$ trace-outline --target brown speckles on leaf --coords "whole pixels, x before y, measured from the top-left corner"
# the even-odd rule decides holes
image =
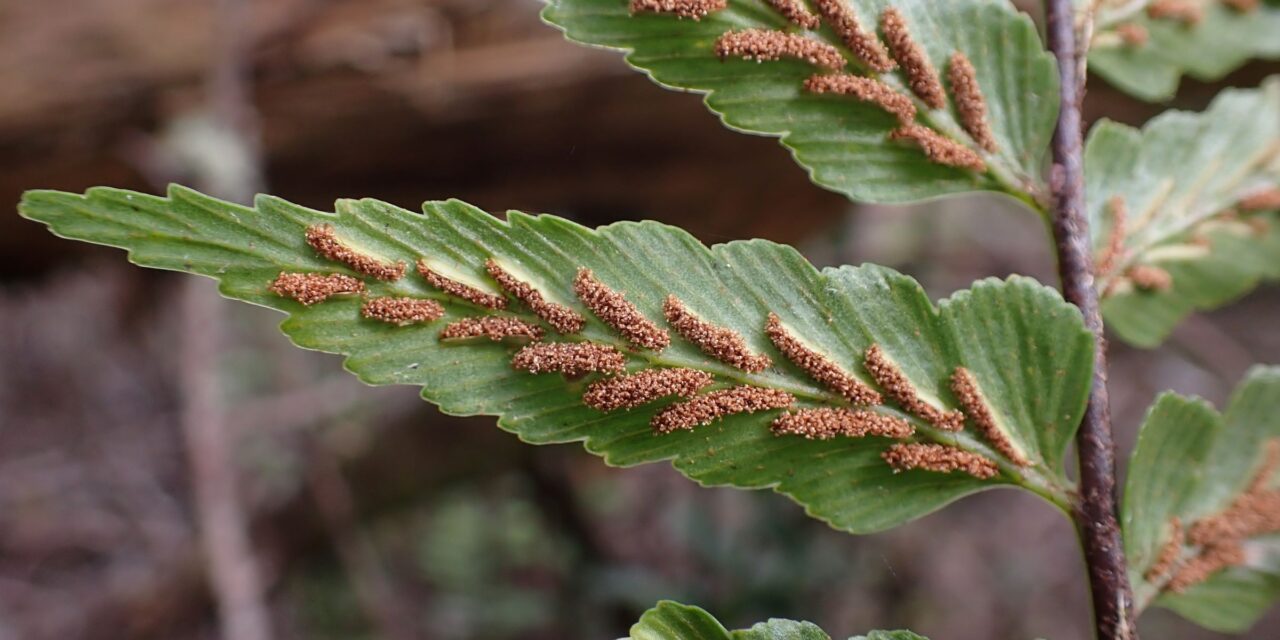
[[[807,347],[803,342],[788,331],[776,314],[770,313],[766,325],[766,335],[786,358],[813,378],[844,397],[854,404],[867,405],[875,405],[882,403],[882,397],[878,392],[846,372],[825,356]]]
[[[981,455],[950,446],[938,444],[907,443],[893,445],[882,454],[882,458],[897,472],[918,469],[942,473],[962,472],[979,479],[989,479],[997,475],[999,470],[995,462]]]
[[[690,18],[697,21],[715,11],[722,10],[727,7],[727,0],[630,0],[630,10],[631,14],[642,13],[667,13],[675,15],[681,18]]]
[[[558,372],[570,377],[575,377],[595,372],[604,373],[620,373],[625,367],[625,358],[623,354],[611,346],[587,342],[576,343],[536,343],[526,346],[516,353],[512,360],[513,368],[531,373]]]
[[[701,395],[688,400],[667,406],[652,417],[651,426],[656,433],[668,433],[681,429],[692,429],[701,425],[706,425],[728,415],[786,408],[794,402],[794,397],[783,391],[773,389],[742,385]]]
[[[842,408],[811,408],[782,414],[770,425],[776,435],[799,435],[808,439],[825,440],[841,436],[846,437],[876,436],[899,439],[908,438],[916,432],[909,422],[901,418],[873,411]]]
[[[309,306],[323,301],[334,295],[359,293],[364,291],[365,285],[359,279],[343,274],[295,273],[281,272],[269,287],[270,292],[280,296],[291,298],[305,305]]]
[[[814,93],[830,93],[853,97],[861,101],[870,103],[897,117],[901,124],[908,125],[914,122],[917,112],[912,100],[881,81],[870,78],[849,74],[819,75],[812,76],[805,81],[805,89]]]
[[[999,425],[996,419],[971,372],[963,367],[957,367],[954,372],[951,381],[951,388],[962,408],[986,440],[1004,457],[1018,466],[1026,467],[1032,464],[1025,454]]]
[[[1131,267],[1125,272],[1125,276],[1140,290],[1152,292],[1168,292],[1172,287],[1172,277],[1165,269],[1152,265],[1136,265]]]
[[[564,334],[572,334],[581,331],[585,324],[585,317],[566,306],[546,300],[540,292],[530,285],[516,278],[493,259],[488,259],[486,263],[486,268],[491,277],[507,292],[519,300],[539,317],[548,323],[558,332]]]
[[[918,391],[908,378],[877,344],[873,344],[866,352],[864,360],[865,368],[885,393],[907,411],[940,429],[948,431],[961,431],[964,426],[964,415],[958,411],[941,411],[921,398]]]
[[[912,38],[904,17],[897,9],[890,7],[884,10],[880,18],[880,26],[890,50],[907,77],[909,85],[914,93],[931,108],[938,109],[945,107],[946,101],[945,95],[941,82],[924,49]]]
[[[440,332],[439,338],[443,340],[456,340],[476,338],[487,338],[493,341],[499,341],[510,338],[540,340],[545,333],[541,327],[517,318],[506,316],[480,316],[463,318],[448,325]]]
[[[484,292],[476,288],[449,278],[431,269],[426,260],[419,260],[417,264],[417,270],[428,284],[448,294],[476,305],[496,310],[505,308],[507,301],[503,296]]]
[[[698,391],[713,383],[715,378],[710,373],[690,368],[649,368],[629,375],[601,380],[590,384],[582,399],[586,405],[602,411],[612,411],[625,408],[635,408],[664,397],[675,396],[688,398],[696,395]]]
[[[1251,195],[1240,200],[1239,207],[1242,211],[1250,212],[1280,209],[1280,188],[1271,188]]]
[[[945,137],[928,127],[916,123],[896,128],[890,135],[890,140],[905,140],[915,143],[924,153],[929,160],[938,164],[967,169],[981,173],[986,171],[985,161],[973,150],[951,139]]]
[[[1147,15],[1153,19],[1165,19],[1177,21],[1189,26],[1198,25],[1204,18],[1204,8],[1198,0],[1155,0],[1146,7]]]
[[[361,313],[365,318],[378,320],[392,324],[403,325],[418,323],[431,322],[444,316],[445,311],[442,305],[434,300],[403,297],[375,297],[365,301],[361,309]]]
[[[846,66],[846,61],[836,48],[828,44],[794,33],[760,29],[748,29],[740,31],[731,31],[724,34],[717,40],[715,47],[716,54],[722,59],[734,57],[759,61],[769,61],[790,58],[804,61],[814,65],[832,70],[838,70]]]
[[[599,281],[589,269],[579,269],[574,282],[574,289],[579,298],[599,319],[622,335],[626,340],[635,346],[660,351],[669,346],[670,340],[668,333],[646,318],[635,305],[629,302],[622,293],[613,290]]]
[[[962,52],[956,51],[951,56],[948,71],[948,76],[956,109],[963,127],[980,147],[989,152],[997,152],[998,146],[987,117],[987,104],[978,82],[976,72],[971,62]]]
[[[735,331],[706,322],[687,309],[679,299],[672,295],[667,298],[664,304],[664,315],[672,327],[683,337],[692,343],[708,355],[737,368],[756,374],[773,364],[768,356],[751,352],[742,336]]]
[[[810,12],[801,0],[767,0],[769,4],[791,23],[806,29],[817,29],[821,23],[819,17]]]
[[[885,73],[894,70],[897,66],[875,34],[864,30],[852,9],[846,4],[846,0],[815,0],[814,4],[820,15],[824,18],[848,49],[865,65],[876,72]]]
[[[345,245],[337,238],[335,230],[331,225],[322,223],[309,226],[305,233],[306,241],[318,254],[327,259],[344,263],[359,273],[384,281],[392,281],[403,277],[406,267],[405,262],[388,263],[358,252]]]

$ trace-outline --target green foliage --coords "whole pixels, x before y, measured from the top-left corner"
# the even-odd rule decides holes
[[[779,136],[816,183],[860,201],[903,202],[978,190],[1004,191],[1022,199],[1044,191],[1040,172],[1057,113],[1057,81],[1053,59],[1044,51],[1032,21],[1003,0],[847,0],[866,30],[874,29],[881,11],[891,4],[904,15],[917,41],[925,48],[934,67],[944,74],[952,52],[961,51],[972,59],[1000,152],[986,155],[987,174],[930,163],[917,148],[886,139],[896,120],[877,107],[849,98],[809,94],[802,82],[819,69],[806,63],[791,61],[758,63],[735,59],[720,61],[713,48],[718,37],[730,30],[795,28],[762,0],[730,0],[728,8],[696,21],[666,15],[630,14],[627,0],[549,0],[543,17],[574,41],[628,51],[627,61],[664,86],[706,93],[706,103],[729,127],[746,132]],[[957,139],[968,140],[951,109],[929,110],[917,100],[924,122]],[[836,46],[841,42],[826,25],[810,35]],[[907,94],[900,70],[878,77]]]
[[[1280,537],[1275,532],[1258,534],[1246,541],[1246,562],[1211,573],[1207,580],[1192,585],[1182,593],[1173,593],[1168,584],[1202,549],[1186,534],[1197,524],[1224,512],[1262,474],[1262,485],[1274,491],[1276,475],[1262,470],[1270,443],[1280,442],[1280,367],[1254,367],[1237,388],[1224,415],[1216,412],[1206,402],[1169,393],[1160,396],[1146,417],[1130,464],[1122,509],[1126,554],[1139,608],[1151,603],[1171,609],[1208,628],[1230,632],[1244,631],[1280,597]],[[1148,576],[1179,530],[1170,523],[1176,518],[1181,522],[1180,560],[1168,569]]]
[[[1167,18],[1152,19],[1143,10],[1150,2],[1117,2],[1118,10],[1104,7],[1098,17],[1093,47],[1089,56],[1090,68],[1117,87],[1139,98],[1150,101],[1164,100],[1173,97],[1184,73],[1202,81],[1216,81],[1251,58],[1278,58],[1280,52],[1280,4],[1273,0],[1264,0],[1254,11],[1242,12],[1217,1],[1200,3],[1204,11],[1204,18],[1197,25],[1189,25]],[[1144,45],[1126,45],[1115,29],[1121,25],[1137,25],[1146,31],[1148,39]]]
[[[223,295],[287,312],[282,329],[299,346],[346,355],[345,366],[368,384],[421,384],[424,397],[452,415],[499,415],[499,425],[534,445],[580,441],[611,464],[624,466],[669,459],[684,474],[704,484],[776,489],[837,528],[858,533],[881,530],[914,519],[972,492],[999,486],[1022,486],[1062,505],[1069,487],[1061,461],[1082,412],[1090,381],[1093,343],[1076,309],[1051,290],[1028,279],[985,280],[934,307],[916,281],[886,268],[870,266],[817,270],[791,248],[759,240],[705,247],[680,229],[650,222],[613,224],[593,231],[556,217],[509,212],[505,222],[458,201],[428,203],[422,216],[373,200],[339,201],[336,214],[321,213],[262,196],[252,209],[221,202],[175,186],[166,199],[113,189],[93,189],[85,195],[30,191],[19,208],[24,216],[47,223],[57,235],[125,248],[138,265],[198,273],[218,279]],[[1016,467],[970,430],[951,434],[885,405],[875,410],[912,420],[919,440],[947,443],[997,460],[1001,471],[990,480],[918,470],[895,473],[880,457],[892,441],[877,437],[818,440],[772,435],[768,425],[777,412],[733,415],[705,427],[656,436],[648,425],[657,405],[604,414],[581,403],[587,381],[513,371],[510,360],[518,345],[502,343],[443,343],[436,337],[444,322],[486,311],[440,293],[415,274],[390,282],[368,282],[368,294],[440,299],[447,317],[437,323],[397,326],[360,317],[360,298],[339,296],[309,307],[271,293],[267,287],[281,271],[355,274],[344,265],[319,258],[303,238],[307,227],[321,222],[332,225],[339,239],[380,260],[413,262],[426,256],[439,269],[489,289],[482,265],[490,256],[507,265],[553,300],[581,308],[570,285],[579,267],[591,268],[602,282],[622,292],[649,318],[660,319],[663,300],[672,293],[705,319],[742,334],[753,351],[771,356],[775,366],[750,374],[710,358],[680,338],[662,353],[628,348],[617,334],[592,316],[580,335],[562,337],[620,347],[631,371],[657,365],[691,367],[714,373],[717,387],[743,383],[790,392],[800,407],[847,406],[847,402],[788,362],[763,335],[766,316],[774,311],[788,328],[854,375],[864,376],[859,363],[871,344],[878,344],[928,401],[949,408],[957,406],[947,381],[959,365],[971,370],[995,417],[1035,466]],[[524,311],[507,315],[535,319]]]
[[[729,632],[713,617],[701,608],[664,601],[645,613],[637,624],[632,627],[630,634],[631,640],[830,640],[830,636],[811,623],[779,619],[771,619],[743,630]],[[923,637],[908,631],[873,631],[865,636],[859,636],[849,640],[928,640]]]
[[[1099,275],[1098,286],[1103,295],[1103,312],[1108,326],[1127,342],[1147,348],[1159,344],[1182,318],[1194,310],[1215,308],[1241,296],[1264,278],[1280,278],[1280,218],[1275,211],[1244,212],[1237,207],[1246,197],[1280,187],[1280,118],[1265,116],[1280,113],[1280,78],[1271,78],[1258,90],[1226,90],[1201,114],[1173,111],[1164,113],[1139,130],[1109,121],[1098,122],[1090,134],[1085,155],[1089,214],[1095,250],[1104,255],[1116,229],[1111,199],[1121,197],[1126,211],[1122,250],[1112,271]],[[1136,264],[1157,267],[1171,276],[1171,286],[1166,290],[1142,290],[1125,273]]]

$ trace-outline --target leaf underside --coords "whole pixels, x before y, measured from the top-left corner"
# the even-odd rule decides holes
[[[1240,297],[1263,280],[1280,278],[1280,218],[1275,210],[1245,211],[1237,206],[1250,195],[1280,188],[1280,78],[1268,79],[1259,90],[1224,90],[1204,113],[1166,112],[1140,130],[1109,121],[1099,122],[1090,133],[1085,158],[1089,214],[1095,252],[1105,254],[1115,229],[1111,200],[1120,197],[1127,211],[1122,254],[1114,269],[1097,280],[1103,296],[1102,310],[1108,326],[1127,342],[1144,347],[1157,346],[1185,316],[1193,311],[1214,309]],[[1138,264],[1156,267],[1171,276],[1168,290],[1147,290],[1134,286],[1125,272]]]
[[[1171,523],[1176,516],[1185,530],[1196,522],[1221,513],[1244,491],[1260,468],[1268,443],[1280,437],[1280,367],[1256,367],[1250,371],[1232,396],[1224,415],[1217,412],[1203,400],[1166,393],[1157,400],[1145,419],[1131,460],[1122,508],[1122,520],[1131,581],[1140,603],[1152,601],[1210,629],[1227,632],[1245,631],[1280,597],[1280,534],[1259,535],[1246,541],[1246,564],[1220,570],[1179,594],[1168,590],[1168,582],[1199,550],[1187,541],[1183,547],[1184,559],[1167,571],[1146,577],[1175,533]]]
[[[459,201],[428,202],[420,215],[374,200],[339,200],[336,215],[303,208],[272,197],[259,197],[253,209],[229,204],[174,186],[166,199],[103,187],[81,195],[41,191],[27,193],[19,210],[61,236],[126,248],[135,264],[201,274],[218,279],[223,295],[286,312],[282,330],[301,347],[346,355],[345,367],[369,384],[420,384],[424,397],[452,415],[499,415],[498,425],[534,445],[580,441],[610,464],[624,466],[669,459],[684,474],[703,484],[777,489],[837,528],[858,533],[880,530],[916,518],[970,493],[995,486],[1022,485],[1041,494],[1066,487],[1061,458],[1079,420],[1089,387],[1093,344],[1076,310],[1052,290],[1023,277],[984,281],[934,306],[916,281],[876,265],[817,270],[792,248],[756,239],[706,247],[682,230],[653,222],[623,222],[592,230],[553,216],[508,212],[506,222]],[[304,240],[305,229],[318,223],[330,224],[339,238],[373,258],[412,264],[421,257],[479,287],[494,289],[482,266],[489,257],[513,269],[552,300],[574,307],[590,319],[580,335],[552,337],[559,340],[588,340],[622,348],[630,371],[657,365],[691,367],[714,373],[717,388],[739,383],[784,390],[797,397],[797,407],[843,406],[847,403],[788,362],[763,335],[767,315],[774,311],[789,329],[865,382],[862,354],[878,343],[926,398],[947,409],[957,406],[947,381],[957,366],[969,368],[1011,439],[1036,465],[1026,469],[1002,462],[1000,474],[990,480],[919,470],[895,473],[880,457],[892,441],[875,437],[819,441],[771,434],[769,424],[779,411],[732,415],[709,426],[663,435],[654,435],[648,422],[663,403],[607,414],[583,405],[581,396],[588,381],[514,371],[510,359],[519,345],[500,343],[443,343],[436,337],[444,323],[487,311],[441,293],[413,272],[394,282],[368,281],[367,296],[404,296],[441,300],[447,317],[429,324],[397,326],[361,317],[359,297],[336,297],[309,307],[267,291],[280,272],[357,273],[318,256]],[[771,356],[775,366],[753,375],[714,360],[677,336],[662,353],[630,348],[576,300],[571,281],[583,266],[661,325],[663,300],[671,293],[704,319],[742,334],[753,351]],[[987,442],[970,431],[946,434],[913,417],[918,439],[949,443],[1003,462]],[[508,315],[537,320],[514,301]],[[877,411],[907,417],[897,409],[881,405]]]
[[[1275,59],[1280,56],[1280,2],[1265,0],[1254,10],[1243,13],[1217,1],[1203,2],[1204,17],[1197,25],[1189,25],[1167,18],[1152,19],[1142,11],[1127,19],[1111,19],[1104,13],[1089,56],[1090,68],[1121,90],[1144,100],[1157,101],[1174,97],[1183,74],[1205,82],[1217,81],[1251,58]],[[1120,24],[1139,25],[1148,35],[1147,43],[1139,45],[1126,45],[1113,35]]]
[[[731,30],[754,28],[805,31],[791,24],[762,0],[729,0],[728,8],[696,20],[646,13],[630,14],[628,0],[547,0],[543,18],[580,43],[627,50],[627,62],[666,87],[706,93],[705,104],[730,127],[744,132],[779,136],[816,183],[858,201],[896,203],[980,190],[1004,191],[1026,200],[1026,194],[1043,193],[1041,167],[1057,114],[1057,80],[1053,58],[1044,51],[1032,21],[1001,0],[848,0],[865,30],[874,30],[882,10],[891,5],[903,13],[915,39],[925,48],[932,64],[944,78],[952,52],[964,52],[973,63],[1000,151],[984,155],[990,170],[986,174],[930,163],[916,147],[888,140],[896,120],[877,107],[846,97],[808,94],[803,88],[804,79],[821,70],[806,63],[788,60],[759,63],[738,59],[719,60],[713,48],[718,37]],[[970,142],[958,123],[952,107],[928,111],[917,101],[926,122],[959,141]],[[809,35],[839,47],[847,59],[854,59],[827,25]],[[904,87],[900,70],[878,76],[898,89]]]
[[[631,629],[629,636],[631,640],[831,640],[829,635],[811,623],[780,619],[772,619],[757,624],[748,629],[730,631],[702,608],[668,601],[663,601],[645,613]],[[928,640],[910,631],[872,631],[868,635],[854,637],[849,640]]]

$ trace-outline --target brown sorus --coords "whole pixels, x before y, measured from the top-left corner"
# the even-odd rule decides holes
[[[1111,217],[1111,225],[1107,244],[1095,264],[1095,276],[1107,276],[1122,257],[1127,233],[1127,207],[1123,196],[1116,195],[1108,200],[1108,207]]]
[[[989,124],[985,98],[978,83],[976,72],[971,62],[962,52],[956,51],[951,56],[948,69],[948,77],[956,109],[963,127],[980,147],[989,152],[997,152],[998,146]]]
[[[1165,292],[1172,288],[1172,277],[1165,269],[1152,265],[1134,265],[1125,272],[1126,277],[1139,289],[1144,291]]]
[[[956,367],[951,380],[951,388],[962,408],[983,436],[999,453],[1018,466],[1026,467],[1032,464],[1021,449],[1017,446],[999,425],[971,372],[963,367]]]
[[[801,0],[767,0],[769,4],[791,23],[807,29],[817,29],[821,23],[820,19],[808,10]]]
[[[1194,26],[1202,21],[1204,16],[1203,8],[1197,0],[1155,0],[1146,7],[1147,16],[1154,19],[1168,19],[1178,21],[1190,26]]]
[[[585,317],[566,306],[545,300],[541,293],[530,285],[517,279],[491,258],[486,261],[486,268],[491,277],[507,292],[522,302],[539,317],[548,323],[558,332],[564,334],[572,334],[581,331],[585,324]]]
[[[849,437],[876,436],[899,439],[908,438],[916,432],[905,419],[873,411],[842,408],[813,408],[785,413],[775,419],[771,426],[775,434],[800,435],[808,439],[825,440],[840,436]]]
[[[381,261],[353,250],[338,240],[335,230],[331,225],[322,223],[309,226],[305,233],[306,241],[318,254],[327,259],[344,263],[358,272],[380,280],[392,281],[403,277],[406,267],[404,262],[389,263]]]
[[[445,311],[442,305],[434,300],[403,297],[375,297],[365,301],[360,311],[364,317],[398,325],[405,325],[417,323],[430,322],[443,317]]]
[[[363,282],[354,277],[342,274],[300,273],[281,272],[269,287],[269,290],[279,296],[288,297],[308,306],[321,302],[334,295],[361,293],[365,287]]]
[[[451,295],[476,305],[496,310],[505,308],[507,303],[506,298],[499,295],[487,293],[476,288],[446,277],[431,269],[425,260],[419,260],[417,264],[417,270],[429,285]]]
[[[676,331],[708,355],[737,368],[756,374],[772,365],[771,358],[765,355],[751,353],[744,338],[735,331],[706,322],[687,309],[674,295],[669,295],[664,304],[664,314],[667,320]]]
[[[1184,535],[1182,524],[1179,518],[1173,517],[1168,525],[1172,535],[1160,548],[1155,560],[1143,575],[1148,582],[1155,582],[1165,577],[1178,561],[1183,547]]]
[[[823,17],[846,46],[865,65],[876,72],[885,73],[895,69],[898,65],[889,55],[884,46],[874,34],[863,30],[856,16],[845,0],[815,0],[814,4],[819,14]]]
[[[877,344],[873,344],[866,352],[864,360],[865,367],[872,377],[888,396],[909,412],[940,429],[948,431],[958,431],[964,428],[964,415],[958,411],[943,412],[923,400],[915,387],[907,377]]]
[[[1175,593],[1181,593],[1190,587],[1207,579],[1213,574],[1225,568],[1241,564],[1246,560],[1243,545],[1238,541],[1233,540],[1219,544],[1215,544],[1204,548],[1199,555],[1189,560],[1170,580],[1164,588]]]
[[[1244,13],[1252,12],[1258,8],[1262,0],[1222,0],[1222,3],[1239,12]]]
[[[687,368],[649,368],[629,375],[597,381],[588,386],[583,398],[584,404],[602,411],[612,411],[625,408],[634,408],[664,397],[675,396],[687,398],[694,396],[700,390],[714,382],[714,376],[708,372]]]
[[[838,74],[826,75],[818,74],[806,79],[805,89],[814,93],[830,93],[853,97],[861,101],[873,104],[894,116],[905,126],[914,122],[917,112],[912,100],[881,81],[870,78],[848,74]]]
[[[669,346],[670,340],[669,334],[644,316],[635,305],[629,302],[622,293],[613,290],[599,281],[590,269],[582,268],[578,272],[574,282],[575,293],[590,310],[603,322],[617,331],[629,342],[636,346],[660,351]]]
[[[757,29],[727,32],[718,39],[715,46],[716,53],[720,58],[737,57],[759,61],[774,60],[789,58],[801,60],[817,66],[837,71],[846,65],[845,59],[835,47],[799,34],[780,31]]]
[[[1188,539],[1194,544],[1208,546],[1230,540],[1236,540],[1280,530],[1280,489],[1267,489],[1276,469],[1280,464],[1280,441],[1272,440],[1267,445],[1263,463],[1246,488],[1224,511],[1196,522],[1189,530]]]
[[[558,372],[570,377],[575,377],[594,372],[607,373],[620,373],[625,367],[625,358],[623,354],[611,346],[587,342],[575,343],[536,343],[528,345],[516,353],[512,360],[513,368],[531,373]]]
[[[1280,209],[1280,188],[1272,188],[1251,195],[1240,200],[1239,204],[1239,208],[1246,212],[1251,212],[1275,209]]]
[[[943,165],[969,169],[980,173],[986,171],[985,161],[973,150],[951,139],[945,137],[928,127],[914,123],[897,128],[890,133],[890,140],[910,140],[920,147],[930,161]]]
[[[945,94],[940,80],[925,51],[912,37],[902,14],[892,7],[884,9],[880,19],[880,25],[888,46],[894,57],[901,66],[913,93],[933,109],[940,109],[946,106]]]
[[[701,425],[706,425],[720,418],[734,414],[785,408],[794,403],[794,396],[781,390],[742,385],[701,395],[688,400],[667,406],[654,415],[650,424],[655,432],[668,433],[680,429],[691,429]]]
[[[541,327],[517,318],[506,316],[480,316],[463,318],[447,325],[438,335],[441,340],[480,338],[487,338],[493,341],[499,341],[509,338],[518,338],[540,340],[545,333]]]
[[[1121,24],[1116,27],[1115,31],[1125,45],[1132,47],[1140,47],[1145,45],[1149,39],[1149,32],[1142,24],[1130,22]]]
[[[670,13],[682,18],[691,18],[697,21],[713,12],[726,8],[728,0],[630,0],[630,10],[632,14],[645,12],[650,13]]]
[[[938,444],[910,443],[902,443],[893,445],[881,454],[883,459],[896,471],[919,469],[943,473],[962,472],[979,479],[988,479],[998,474],[998,467],[995,462],[981,455],[950,446]]]
[[[878,392],[846,372],[825,356],[807,347],[801,340],[789,333],[776,314],[770,313],[766,325],[766,335],[786,358],[813,378],[844,397],[854,404],[863,405],[875,405],[882,403],[882,397]]]

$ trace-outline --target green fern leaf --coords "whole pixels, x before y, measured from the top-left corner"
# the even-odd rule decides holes
[[[632,640],[830,640],[830,636],[811,623],[780,619],[771,619],[743,630],[728,631],[712,616],[701,608],[668,601],[663,601],[645,613],[632,628],[628,637]],[[928,640],[923,637],[908,631],[874,631],[865,636],[859,636],[849,640]]]

